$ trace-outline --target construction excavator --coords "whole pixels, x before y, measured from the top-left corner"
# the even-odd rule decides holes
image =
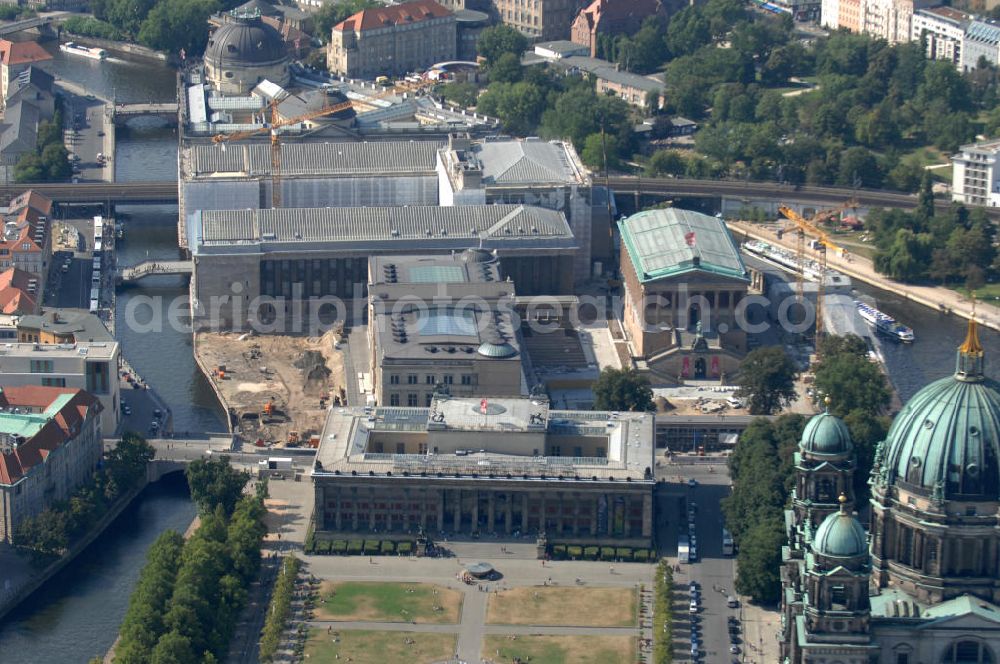
[[[806,236],[814,238],[812,246],[820,255],[820,276],[817,293],[816,312],[816,341],[817,353],[823,332],[823,306],[827,273],[827,251],[832,250],[842,257],[848,256],[847,250],[833,242],[829,237],[826,232],[816,225],[815,218],[811,221],[804,218],[794,210],[786,206],[780,206],[779,211],[783,216],[793,223],[797,231],[796,256],[799,267],[797,274],[797,296],[802,302],[806,256]],[[850,202],[843,207],[849,206]]]
[[[351,100],[326,106],[320,109],[290,118],[281,118],[278,108],[287,96],[271,98],[269,104],[270,123],[254,129],[226,134],[217,134],[212,138],[212,142],[224,146],[229,143],[254,137],[266,133],[270,133],[272,185],[271,189],[272,208],[280,208],[281,198],[281,129],[329,115],[351,108],[357,103],[365,103]],[[437,81],[423,80],[417,83],[399,82],[394,86],[368,98],[374,100],[394,95],[409,93],[437,84]]]

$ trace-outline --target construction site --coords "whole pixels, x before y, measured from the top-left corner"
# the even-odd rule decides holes
[[[199,332],[195,338],[196,357],[227,409],[234,432],[239,434],[245,444],[275,448],[317,446],[327,408],[346,402],[344,360],[338,345],[343,331],[334,329],[319,337]]]

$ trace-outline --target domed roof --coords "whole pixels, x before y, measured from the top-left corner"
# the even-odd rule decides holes
[[[492,262],[497,258],[490,251],[483,249],[470,248],[462,251],[462,255],[467,263],[487,263]]]
[[[288,58],[284,40],[276,29],[261,21],[259,17],[248,17],[238,16],[223,24],[210,36],[205,54],[205,61],[217,67],[272,64]]]
[[[812,550],[816,553],[827,557],[850,558],[867,554],[867,537],[864,529],[855,517],[847,511],[844,505],[847,497],[841,496],[842,507],[839,511],[828,515],[819,526],[812,540]]]
[[[800,441],[799,448],[804,453],[823,456],[848,456],[852,451],[853,447],[848,429],[842,420],[825,411],[811,418],[807,423],[803,431]]]
[[[511,357],[517,354],[516,349],[505,341],[498,341],[492,342],[488,341],[481,344],[477,350],[478,354],[486,357],[499,359]]]
[[[909,487],[927,491],[940,500],[1000,500],[1000,385],[983,375],[983,349],[979,342],[975,323],[971,321],[967,340],[959,350],[956,374],[932,383],[918,392],[896,417],[887,436],[882,463],[884,482],[891,484],[898,482]]]

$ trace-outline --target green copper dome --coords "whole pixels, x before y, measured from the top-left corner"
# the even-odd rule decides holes
[[[807,423],[802,434],[799,447],[803,453],[822,456],[847,456],[851,454],[853,447],[848,429],[842,420],[825,412],[814,416]]]
[[[842,506],[841,510],[827,516],[819,526],[812,541],[812,549],[815,553],[829,557],[850,558],[867,554],[867,537],[864,529],[857,519]]]
[[[917,393],[896,417],[887,436],[883,463],[884,483],[930,492],[937,500],[1000,500],[1000,385],[983,375],[983,351],[976,332],[976,324],[971,322],[967,340],[959,350],[956,374],[930,384]]]

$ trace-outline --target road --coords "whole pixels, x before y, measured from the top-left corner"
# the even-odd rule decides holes
[[[111,170],[110,159],[104,165],[98,162],[98,154],[104,153],[106,146],[106,133],[109,129],[105,121],[105,103],[97,98],[92,99],[64,90],[65,99],[64,134],[67,148],[71,153],[71,159],[74,163],[74,176],[81,182],[105,182],[110,180],[109,174]]]
[[[700,584],[702,601],[697,619],[701,661],[713,664],[729,662],[756,663],[777,661],[778,653],[774,636],[780,622],[779,613],[744,604],[742,596],[737,609],[727,607],[728,595],[734,595],[735,559],[722,555],[722,531],[724,524],[719,502],[730,493],[730,483],[724,457],[717,457],[717,463],[662,465],[657,470],[658,476],[670,480],[658,493],[657,530],[661,540],[661,549],[676,563],[677,535],[687,532],[687,504],[696,503],[696,538],[699,558],[694,564],[680,565],[680,572],[675,574],[674,613],[674,643],[675,661],[692,661],[690,652],[689,581],[694,580]],[[740,617],[742,631],[736,655],[731,653],[727,622],[730,616]],[[688,487],[686,481],[692,478],[698,482],[696,487]]]

